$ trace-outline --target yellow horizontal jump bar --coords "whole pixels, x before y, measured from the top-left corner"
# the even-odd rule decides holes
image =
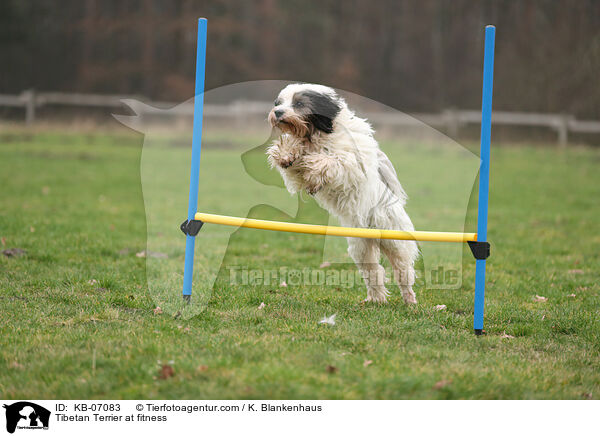
[[[207,223],[226,225],[240,227],[268,230],[321,235],[334,236],[354,237],[378,239],[412,240],[423,241],[456,242],[477,241],[477,233],[439,232],[386,230],[363,228],[357,228],[317,225],[273,221],[244,218],[202,213],[195,213],[195,219]]]

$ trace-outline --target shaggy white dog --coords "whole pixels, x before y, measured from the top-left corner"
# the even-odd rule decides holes
[[[355,115],[333,89],[321,85],[309,84],[292,84],[283,89],[275,101],[268,118],[271,125],[281,130],[282,134],[267,151],[269,163],[278,169],[282,176],[288,191],[293,194],[304,190],[314,197],[321,206],[338,218],[343,226],[413,231],[414,227],[404,208],[407,198],[390,161],[379,147],[369,123]],[[381,251],[387,256],[392,266],[395,280],[400,287],[404,301],[410,304],[416,304],[416,298],[412,288],[415,278],[414,265],[419,253],[416,241],[383,240],[348,238],[348,251],[359,269],[367,287],[367,301],[384,302],[389,294],[385,286],[385,272],[380,263]]]

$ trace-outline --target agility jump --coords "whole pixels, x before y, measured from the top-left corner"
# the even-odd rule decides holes
[[[476,259],[476,267],[473,329],[477,335],[481,335],[483,331],[486,261],[490,253],[490,245],[487,238],[491,128],[495,26],[485,26],[485,39],[480,146],[480,160],[477,233],[414,231],[403,231],[388,229],[357,228],[304,224],[253,219],[210,214],[197,212],[203,111],[207,29],[207,20],[201,17],[198,22],[198,32],[192,150],[188,210],[187,218],[179,227],[186,236],[186,245],[183,290],[183,298],[187,301],[191,299],[195,238],[204,223],[267,230],[322,235],[364,238],[467,243]]]

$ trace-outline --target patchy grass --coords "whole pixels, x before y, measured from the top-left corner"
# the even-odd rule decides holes
[[[471,333],[474,265],[467,250],[463,259],[463,287],[457,290],[417,289],[418,308],[405,307],[395,286],[387,306],[360,305],[366,291],[360,282],[349,289],[313,286],[243,286],[229,283],[226,269],[221,272],[206,311],[188,320],[154,312],[155,305],[147,289],[145,260],[135,255],[146,248],[146,223],[139,168],[141,145],[139,136],[48,134],[6,136],[0,146],[0,225],[1,249],[22,248],[26,254],[9,257],[0,254],[0,397],[9,398],[320,398],[324,399],[395,398],[597,398],[600,394],[600,302],[599,298],[600,190],[600,150],[576,147],[563,153],[553,148],[495,147],[493,159],[489,240],[493,242],[486,303],[486,336],[476,337]],[[319,265],[322,239],[304,236],[243,230],[236,232],[224,262],[231,265],[290,266]],[[206,157],[226,166],[227,152],[236,157],[235,150],[205,150]],[[335,327],[317,324],[324,314],[338,313]],[[252,214],[271,217],[277,214],[264,207]],[[472,202],[466,228],[474,228]],[[232,188],[228,195],[233,203],[239,193]],[[547,298],[546,302],[534,302],[536,294]],[[446,304],[447,310],[435,311],[436,304]],[[308,219],[323,219],[316,210]]]

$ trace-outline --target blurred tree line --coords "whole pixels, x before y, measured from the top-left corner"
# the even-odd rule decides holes
[[[139,94],[153,99],[180,101],[193,96],[197,16],[209,19],[207,89],[249,80],[278,79],[318,82],[364,95],[404,111],[435,111],[450,107],[477,109],[480,103],[484,24],[496,24],[497,34],[494,104],[495,109],[567,113],[583,118],[600,118],[600,0],[487,0],[380,0],[267,0],[245,1],[206,0],[1,0],[0,5],[0,93],[17,93],[28,88],[51,91]]]

